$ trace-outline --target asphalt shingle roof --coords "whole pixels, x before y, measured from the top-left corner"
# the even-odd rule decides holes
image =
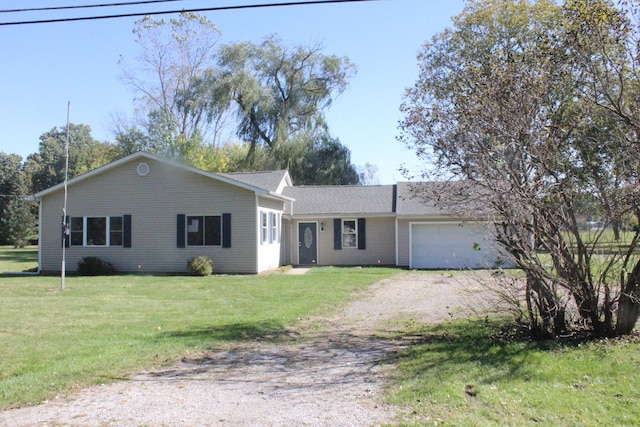
[[[462,181],[445,181],[441,182],[398,182],[397,201],[397,213],[401,216],[437,216],[468,216],[487,215],[491,214],[486,202],[486,196],[483,196],[479,189],[468,182]]]
[[[278,170],[276,171],[246,172],[222,173],[220,175],[267,191],[276,192],[284,177],[287,172],[286,170]]]
[[[293,204],[288,202],[284,211],[288,214],[301,215],[319,216],[343,215],[386,215],[411,216],[447,216],[455,214],[446,208],[448,199],[460,195],[470,194],[472,188],[463,182],[400,182],[396,185],[350,186],[345,185],[327,186],[285,186],[281,194],[294,200]],[[221,175],[245,184],[271,192],[277,192],[288,171],[284,170],[273,171],[226,173]],[[485,209],[469,202],[466,209],[456,208],[470,214],[476,214]]]
[[[381,215],[394,213],[394,195],[395,185],[379,185],[377,186],[309,186],[285,187],[283,195],[294,198],[293,215],[354,215],[358,214]],[[287,208],[290,212],[291,204],[287,203]]]
[[[423,182],[419,183],[399,182],[397,193],[397,211],[398,215],[441,215],[445,213],[442,209],[436,206],[434,199],[429,196],[432,191],[436,190],[435,183]]]

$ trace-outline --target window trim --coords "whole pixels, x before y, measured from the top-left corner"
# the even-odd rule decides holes
[[[93,215],[95,216],[69,216],[69,247],[125,247],[124,243],[125,239],[125,229],[124,225],[125,221],[125,215],[99,216]],[[88,219],[105,219],[105,226],[104,230],[105,234],[105,244],[88,244]],[[111,218],[121,218],[121,228],[119,232],[121,235],[120,244],[111,244]],[[82,219],[82,230],[78,229],[74,230],[72,225],[75,219]],[[73,234],[82,234],[82,244],[74,244]]]
[[[192,215],[186,214],[184,224],[184,243],[185,247],[223,247],[223,214],[211,215]],[[206,231],[207,218],[216,218],[220,229],[218,241],[211,244],[207,244],[207,229]],[[200,222],[197,227],[202,229],[202,244],[189,244],[189,234],[194,232],[189,232],[189,227],[190,219],[198,218]]]
[[[280,243],[280,235],[281,227],[280,222],[281,216],[280,212],[263,209],[259,211],[259,240],[261,245]]]
[[[340,218],[333,218],[333,224],[334,250],[350,249],[352,246],[344,247],[344,221],[353,221],[352,217],[344,219]],[[356,229],[355,233],[356,239],[356,248],[359,250],[366,250],[366,217],[361,217],[356,219]]]
[[[231,213],[223,213],[220,215],[222,219],[221,228],[221,247],[227,249],[232,247],[232,217]],[[187,215],[183,213],[178,213],[176,216],[176,247],[180,249],[186,249],[186,219]],[[193,217],[197,215],[189,215]]]
[[[358,220],[350,218],[342,218],[341,221],[341,245],[343,249],[358,249],[358,232],[359,234],[358,225]],[[354,244],[350,246],[345,246],[345,241],[344,239],[346,235],[355,236],[353,240]],[[354,222],[354,232],[345,232],[345,222]]]
[[[270,242],[273,243],[278,243],[279,241],[279,232],[278,234],[279,228],[279,222],[278,220],[279,214],[275,212],[270,212]]]
[[[270,233],[269,222],[269,212],[264,210],[260,210],[260,238],[261,244],[266,244],[270,243],[269,237]]]
[[[109,216],[107,219],[108,225],[107,230],[108,228],[108,238],[109,246],[124,246],[124,216]],[[120,245],[112,245],[111,240],[113,233],[119,233],[120,237]],[[120,228],[115,230],[111,227],[113,226],[112,221],[114,219],[120,219]]]

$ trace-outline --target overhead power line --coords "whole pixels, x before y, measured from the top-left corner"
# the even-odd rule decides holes
[[[140,17],[150,15],[161,15],[183,13],[208,12],[219,11],[263,8],[326,4],[366,2],[380,1],[382,0],[309,0],[307,1],[292,1],[280,3],[246,4],[247,5],[224,6],[205,8],[200,8],[136,13],[116,14],[112,15],[90,16],[66,18],[26,21],[4,22],[0,22],[0,26],[7,26],[52,23],[69,22],[108,19],[132,17]]]
[[[139,1],[123,2],[115,3],[111,3],[88,5],[57,6],[50,7],[30,8],[0,10],[0,13],[15,13],[22,12],[45,11],[67,10],[72,9],[86,9],[91,8],[114,7],[138,5],[169,2],[184,1],[182,0],[143,0]]]

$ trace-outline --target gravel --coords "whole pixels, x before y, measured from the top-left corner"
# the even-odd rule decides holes
[[[469,315],[473,310],[484,310],[480,303],[488,301],[480,282],[490,277],[487,272],[461,273],[436,273],[404,272],[373,285],[354,301],[344,306],[336,317],[307,319],[288,333],[288,339],[262,340],[182,359],[169,368],[133,374],[126,380],[82,390],[68,396],[60,396],[39,406],[0,411],[0,426],[84,426],[327,426],[371,426],[392,424],[401,409],[383,403],[383,390],[386,375],[393,367],[390,355],[411,344],[411,339],[392,340],[383,338],[385,332],[392,332],[399,321],[410,320],[426,323]]]

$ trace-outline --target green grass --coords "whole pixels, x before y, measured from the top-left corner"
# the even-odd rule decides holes
[[[180,355],[218,348],[228,343],[254,339],[279,332],[299,319],[333,309],[361,289],[372,283],[396,273],[397,269],[375,268],[317,268],[302,276],[277,273],[254,276],[222,276],[196,277],[144,276],[133,275],[102,277],[66,277],[66,291],[60,292],[60,277],[0,277],[0,408],[36,403],[79,387],[117,380],[134,371],[170,364]]]
[[[32,246],[22,249],[14,249],[13,246],[0,246],[0,274],[7,272],[21,272],[33,269],[37,269],[38,264],[37,257],[38,251],[37,247]]]
[[[61,293],[59,277],[0,277],[0,408],[36,403],[77,388],[124,378],[131,372],[171,364],[177,357],[276,334],[302,318],[333,309],[360,289],[397,271],[393,269],[317,268],[302,277],[277,273],[255,276],[212,276],[203,278],[159,276],[67,277],[67,291]],[[400,335],[420,337],[421,343],[400,354],[387,393],[388,402],[407,408],[401,417],[401,425],[512,426],[615,426],[640,425],[640,343],[638,339],[577,344],[535,343],[503,339],[497,333],[504,325],[498,321],[464,320],[428,326],[407,323]],[[37,254],[33,249],[22,250],[0,249],[0,271],[21,271],[34,265]],[[464,391],[472,385],[475,397]]]
[[[497,321],[463,320],[431,326],[407,325],[405,333],[423,337],[425,341],[401,355],[389,391],[389,402],[408,407],[401,425],[510,426],[534,425],[539,426],[619,426],[640,425],[640,409],[640,345],[637,339],[612,342],[595,342],[578,344],[536,343],[500,339],[496,333],[503,324]]]

